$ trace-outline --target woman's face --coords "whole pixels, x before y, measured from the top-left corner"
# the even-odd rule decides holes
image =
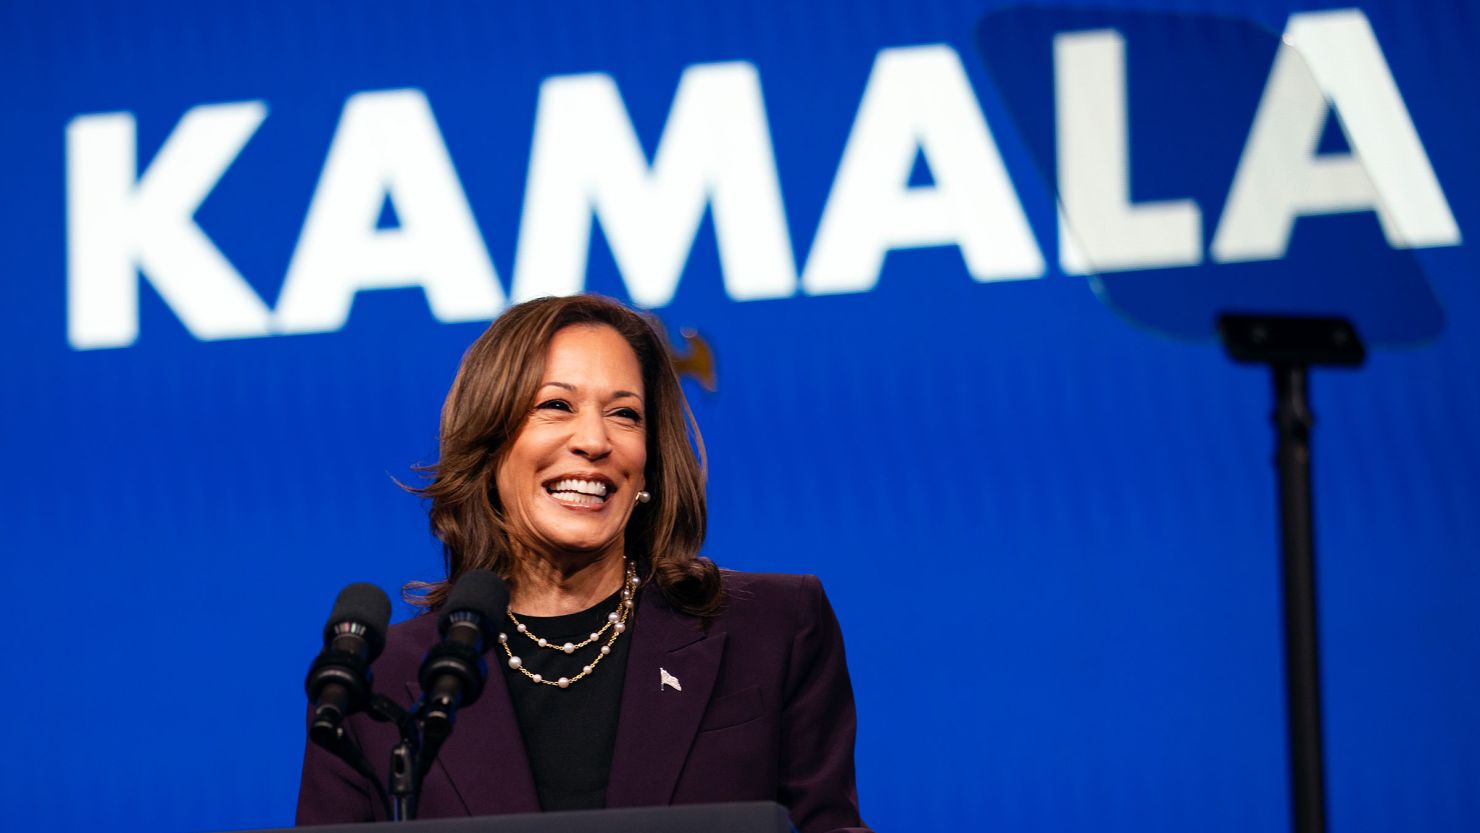
[[[623,552],[624,530],[636,504],[636,493],[643,489],[646,460],[645,393],[639,360],[624,338],[607,325],[573,325],[558,331],[548,346],[543,377],[530,413],[514,438],[496,474],[497,493],[514,529],[544,552],[557,556],[575,554],[598,556]]]

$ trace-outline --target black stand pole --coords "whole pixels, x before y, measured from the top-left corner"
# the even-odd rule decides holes
[[[1272,419],[1276,429],[1276,463],[1280,512],[1286,685],[1293,827],[1296,833],[1325,833],[1325,795],[1314,555],[1314,536],[1310,437],[1315,422],[1309,404],[1309,367],[1316,365],[1357,367],[1365,360],[1365,351],[1352,326],[1343,319],[1237,315],[1219,317],[1219,330],[1226,350],[1237,362],[1267,364],[1273,376],[1275,403]]]
[[[1272,366],[1276,403],[1272,417],[1277,433],[1276,467],[1278,472],[1282,551],[1283,602],[1285,626],[1285,667],[1288,710],[1294,828],[1297,833],[1325,833],[1325,806],[1314,558],[1313,512],[1310,469],[1310,434],[1314,420],[1308,404],[1308,368],[1303,365],[1276,364]]]

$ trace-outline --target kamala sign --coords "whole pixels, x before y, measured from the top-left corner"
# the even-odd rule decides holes
[[[135,116],[127,112],[79,115],[67,126],[68,341],[77,349],[125,347],[137,340],[139,280],[147,280],[191,335],[207,340],[335,331],[345,326],[356,292],[420,286],[437,321],[489,320],[512,301],[584,289],[592,219],[599,220],[631,299],[642,306],[662,307],[672,299],[706,208],[712,212],[725,292],[736,301],[870,291],[890,250],[954,244],[974,281],[1041,278],[1047,267],[958,54],[946,45],[889,48],[878,52],[804,266],[797,267],[759,74],[748,62],[696,64],[684,70],[654,157],[646,159],[614,78],[602,73],[549,77],[540,88],[517,246],[508,295],[489,256],[428,100],[416,89],[358,93],[344,105],[275,307],[270,309],[194,218],[197,210],[267,120],[263,101],[202,105],[187,112],[143,171],[138,170]],[[1202,211],[1193,199],[1137,204],[1130,199],[1124,41],[1114,29],[1062,33],[1053,44],[1060,211],[1076,233],[1059,235],[1062,271],[1141,269],[1284,257],[1295,219],[1312,214],[1374,211],[1391,247],[1454,245],[1461,241],[1458,228],[1369,23],[1357,9],[1292,15],[1285,33],[1305,61],[1281,51],[1273,64],[1209,251],[1204,254]],[[1344,154],[1317,153],[1322,126],[1334,111],[1351,146]],[[929,163],[932,184],[910,184],[917,154]],[[382,228],[377,219],[389,200],[399,225]]]

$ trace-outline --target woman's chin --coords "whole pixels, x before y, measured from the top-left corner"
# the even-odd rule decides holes
[[[557,527],[552,527],[537,531],[541,538],[556,552],[588,557],[614,548],[620,552],[622,548],[622,536],[604,528],[597,529],[585,528],[586,524],[562,524]]]

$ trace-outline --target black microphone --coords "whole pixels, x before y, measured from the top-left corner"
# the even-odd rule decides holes
[[[305,684],[309,700],[313,703],[314,715],[310,727],[310,736],[321,745],[332,743],[338,736],[340,722],[349,715],[364,708],[370,700],[372,680],[370,665],[382,652],[391,611],[389,599],[381,589],[371,583],[355,583],[344,588],[339,594],[323,632],[325,647],[311,665]]]
[[[488,668],[482,656],[485,646],[491,645],[508,610],[509,596],[507,586],[499,576],[488,570],[473,570],[465,573],[457,580],[444,605],[437,624],[444,640],[428,651],[420,670],[419,679],[424,694],[423,709],[423,731],[428,745],[424,751],[435,755],[435,746],[450,734],[459,707],[473,704],[482,693]]]

